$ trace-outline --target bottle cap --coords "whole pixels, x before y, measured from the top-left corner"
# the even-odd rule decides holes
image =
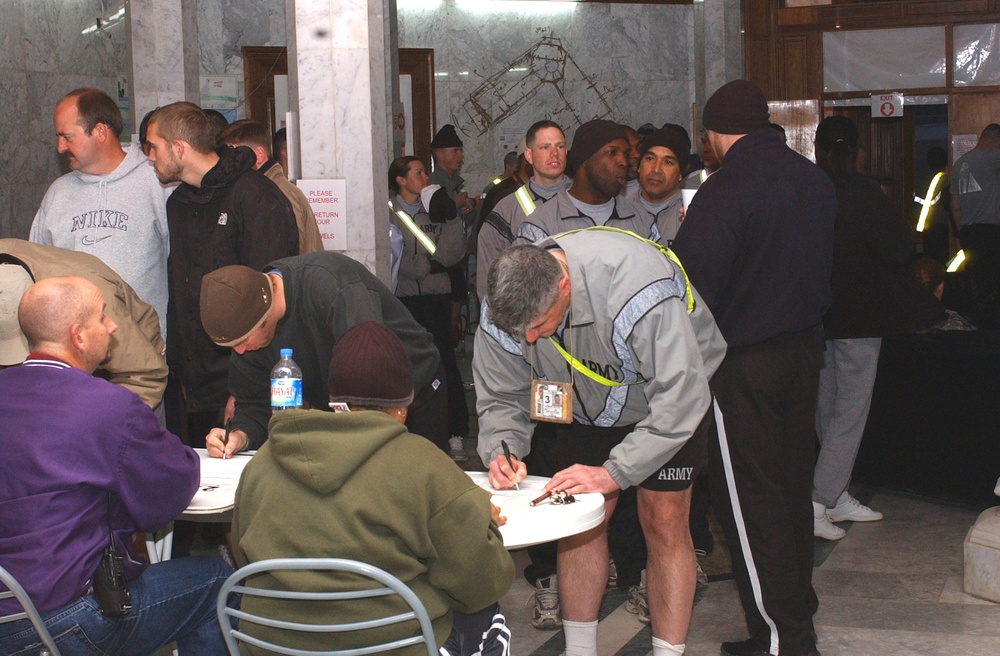
[[[287,348],[284,348],[280,349],[280,356],[283,358],[291,358],[293,353],[293,349]]]

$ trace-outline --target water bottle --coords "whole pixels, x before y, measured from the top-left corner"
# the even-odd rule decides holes
[[[292,359],[292,349],[282,348],[280,352],[280,359],[271,371],[271,397],[272,413],[288,409],[302,409],[302,371]]]

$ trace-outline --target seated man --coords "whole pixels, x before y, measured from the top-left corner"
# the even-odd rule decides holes
[[[432,622],[438,646],[448,637],[455,617],[456,633],[445,647],[452,656],[472,654],[493,621],[497,600],[507,591],[515,571],[503,544],[487,493],[472,482],[440,449],[402,426],[413,397],[413,372],[401,340],[384,325],[368,320],[346,331],[333,348],[329,371],[329,400],[338,411],[286,410],[272,417],[269,427],[270,437],[246,467],[237,492],[232,537],[238,565],[273,558],[302,557],[339,557],[362,561],[386,570],[406,583],[422,601]],[[246,623],[245,630],[262,639],[308,650],[344,649],[406,637],[420,631],[415,622],[370,631],[341,634],[291,634]],[[345,619],[334,602],[297,603],[245,597],[243,609],[319,625]],[[404,611],[399,597],[383,597],[367,602],[379,617]],[[342,573],[316,572],[296,577],[299,586],[315,587],[338,580]],[[254,587],[273,588],[286,583],[264,573],[250,582]],[[427,653],[420,647],[411,647],[405,654]]]
[[[215,597],[231,570],[223,561],[209,558],[188,558],[150,565],[132,552],[132,533],[155,531],[186,509],[200,482],[199,456],[160,426],[152,411],[134,393],[90,374],[110,357],[111,337],[117,326],[105,313],[105,301],[96,286],[82,278],[55,277],[36,282],[23,294],[18,311],[21,329],[29,341],[30,357],[21,365],[0,371],[0,452],[0,563],[22,583],[64,655],[152,653],[167,643],[176,642],[181,656],[225,655],[226,649],[215,616]],[[124,566],[133,609],[120,618],[107,618],[100,613],[91,587],[105,548],[109,546],[109,530]],[[42,646],[28,619],[0,625],[0,653],[35,653]],[[16,611],[15,601],[0,601],[0,615]]]

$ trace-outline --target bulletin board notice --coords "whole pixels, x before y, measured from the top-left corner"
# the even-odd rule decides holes
[[[295,183],[305,195],[312,209],[323,240],[324,250],[347,250],[346,229],[347,218],[346,213],[346,179],[299,179]]]

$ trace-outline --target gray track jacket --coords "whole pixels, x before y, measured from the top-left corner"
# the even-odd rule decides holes
[[[628,235],[595,230],[551,237],[538,243],[543,247],[559,247],[566,253],[571,284],[571,327],[561,329],[562,346],[592,370],[625,386],[607,387],[574,371],[574,422],[603,426],[623,426],[636,423],[635,429],[614,449],[604,466],[622,489],[639,484],[668,461],[690,437],[708,409],[711,397],[707,382],[725,356],[726,344],[711,314],[693,287],[694,311],[687,313],[687,289],[683,274],[660,251]],[[484,304],[473,361],[479,419],[479,454],[487,464],[502,450],[500,442],[505,439],[519,458],[529,453],[533,424],[529,416],[530,383],[533,377],[556,381],[570,381],[570,367],[547,339],[541,339],[533,346],[500,330],[489,318],[489,306]]]

